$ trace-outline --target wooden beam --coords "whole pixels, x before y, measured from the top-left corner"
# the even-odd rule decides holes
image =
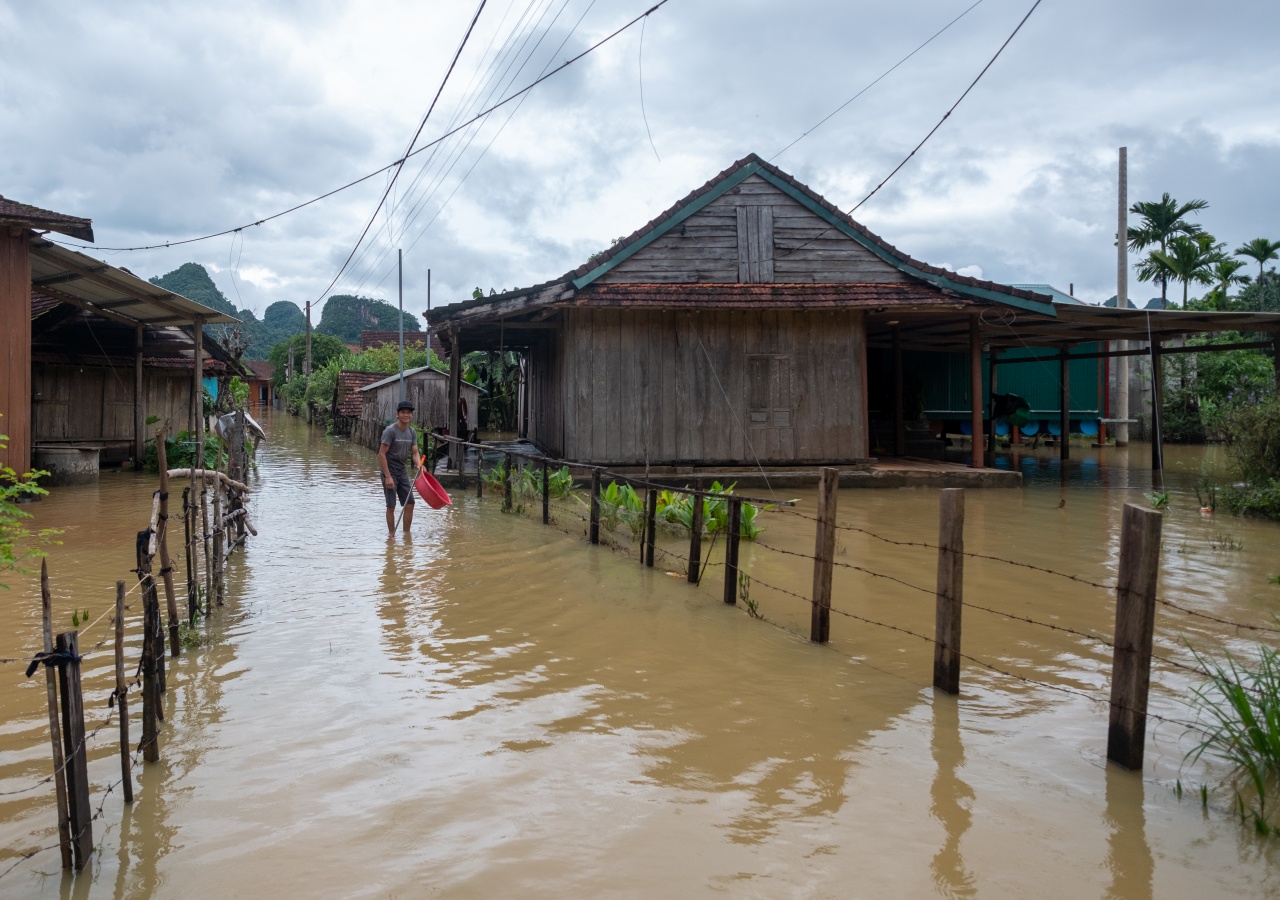
[[[135,325],[134,382],[133,412],[134,416],[134,469],[139,472],[143,468],[144,452],[143,366],[143,325],[139,323]]]
[[[448,331],[451,348],[448,390],[449,394],[447,420],[452,426],[449,430],[451,434],[457,429],[461,373],[461,352],[459,348],[460,333],[452,328]],[[449,449],[450,467],[461,474],[465,448],[454,442],[450,442]],[[466,435],[457,433],[458,439],[465,439]],[[479,470],[476,477],[479,481]]]
[[[196,465],[203,466],[204,462],[203,377],[203,333],[204,319],[196,316],[193,321],[193,368],[194,378],[191,414],[191,434],[196,443]]]
[[[982,394],[982,350],[980,316],[976,314],[970,317],[969,328],[970,342],[970,383],[971,405],[971,467],[978,468],[983,467],[983,412],[984,406]]]

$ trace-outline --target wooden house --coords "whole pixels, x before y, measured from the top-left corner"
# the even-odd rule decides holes
[[[1171,335],[1242,327],[1227,314],[1162,314],[1154,324],[1135,321],[1127,311],[1055,304],[1049,294],[971,278],[914,259],[879,238],[806,186],[754,155],[739,161],[635,232],[562,277],[528,288],[435,308],[431,324],[451,353],[451,391],[460,384],[459,355],[470,350],[520,349],[528,364],[522,430],[537,447],[553,456],[611,466],[841,465],[868,458],[874,419],[884,426],[886,453],[905,455],[906,384],[931,355],[942,355],[962,376],[958,398],[974,436],[972,462],[981,466],[986,407],[984,352],[1026,347],[1047,348],[1029,361],[1062,361],[1060,391],[1069,391],[1068,355],[1073,345],[1104,340],[1151,340],[1154,347]],[[1059,406],[1067,416],[1071,407],[1064,393]]]

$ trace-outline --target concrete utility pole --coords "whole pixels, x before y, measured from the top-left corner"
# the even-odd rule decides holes
[[[1119,150],[1118,185],[1117,277],[1117,309],[1127,309],[1128,302],[1127,203],[1127,148],[1122,146]],[[1129,438],[1129,356],[1120,356],[1115,358],[1117,393],[1115,416],[1119,421],[1115,425],[1116,447],[1128,446]],[[1119,350],[1128,350],[1128,341],[1115,342]]]
[[[403,402],[406,398],[404,379],[404,333],[403,310],[403,285],[402,250],[398,249],[399,314],[399,400]]]
[[[305,349],[304,372],[303,374],[308,376],[311,374],[312,366],[311,334],[311,301],[307,301],[306,306],[306,344]]]

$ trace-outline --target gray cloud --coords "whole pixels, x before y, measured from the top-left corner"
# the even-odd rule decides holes
[[[387,164],[403,151],[472,12],[455,4],[325,2],[262,5],[234,1],[212,8],[141,3],[120,7],[0,3],[0,30],[13,36],[0,60],[0,194],[93,219],[103,246],[154,243],[246,224]],[[899,4],[672,0],[646,23],[643,50],[644,109],[661,162],[656,158],[642,119],[639,28],[538,88],[499,134],[500,111],[466,150],[453,138],[412,191],[422,154],[406,167],[391,216],[333,292],[364,292],[394,300],[394,245],[406,248],[406,305],[422,309],[429,266],[435,304],[464,299],[474,286],[512,287],[556,276],[643,223],[748,151],[771,157],[964,9],[967,0],[916,0]],[[1201,222],[1231,246],[1258,235],[1280,236],[1274,180],[1280,142],[1274,85],[1280,68],[1268,40],[1280,13],[1269,5],[1152,0],[1124,3],[1045,4],[937,136],[856,216],[911,255],[1010,281],[1049,281],[1098,301],[1114,291],[1115,148],[1129,146],[1131,200],[1172,194],[1210,200]],[[918,55],[775,161],[847,210],[892,169],[959,95],[1030,5],[1026,0],[986,0]],[[201,244],[131,254],[99,254],[144,275],[161,274],[191,259],[214,267],[219,287],[251,308],[318,297],[348,253],[387,182],[382,177],[280,221]],[[424,136],[477,108],[461,104],[467,84],[482,84],[512,22],[529,3],[488,8]],[[515,84],[524,84],[550,61],[570,57],[648,6],[635,0],[595,5],[561,50],[556,50],[589,1],[571,0]],[[532,0],[548,22],[564,0]],[[408,215],[437,176],[441,181],[414,221]]]

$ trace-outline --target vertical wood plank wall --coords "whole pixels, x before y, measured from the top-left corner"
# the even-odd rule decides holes
[[[855,311],[702,311],[578,309],[566,311],[559,352],[533,353],[533,365],[546,368],[551,377],[533,380],[549,387],[532,398],[530,438],[541,447],[572,459],[618,465],[687,463],[808,463],[859,459],[867,457],[865,359],[865,314]],[[790,416],[771,415],[761,424],[748,423],[748,357],[786,358],[786,378],[770,385],[770,405],[776,411],[790,405]]]
[[[0,464],[9,466],[20,474],[31,470],[31,273],[26,231],[14,235],[7,227],[0,231],[0,415],[0,434],[8,434],[7,447],[0,450]]]
[[[30,367],[32,392],[40,397],[32,404],[31,425],[34,441],[125,441],[133,443],[135,425],[133,403],[134,367],[121,365],[113,367],[64,365],[37,363]],[[159,422],[169,421],[174,433],[187,427],[192,386],[189,370],[150,369],[143,366],[143,417],[156,416]]]

